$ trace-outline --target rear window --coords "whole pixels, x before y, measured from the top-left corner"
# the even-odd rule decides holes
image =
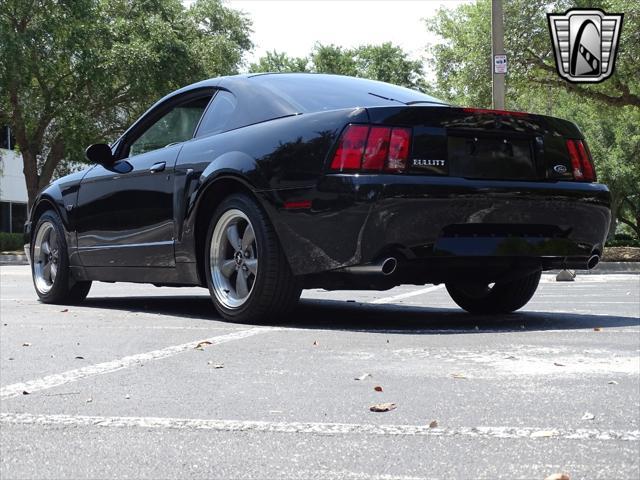
[[[445,104],[443,101],[420,92],[386,83],[370,80],[335,75],[313,74],[268,74],[251,77],[251,79],[278,96],[284,99],[300,112],[315,112],[319,111],[355,107],[386,106],[418,103]]]

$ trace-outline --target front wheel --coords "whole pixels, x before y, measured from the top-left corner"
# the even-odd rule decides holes
[[[510,313],[523,307],[533,296],[538,286],[541,276],[541,270],[514,280],[492,284],[480,283],[447,283],[446,287],[452,299],[462,308],[470,313],[487,314]]]
[[[50,210],[41,215],[37,223],[32,241],[31,252],[32,261],[31,263],[32,277],[36,292],[42,302],[57,304],[72,304],[80,302],[85,299],[91,287],[91,281],[77,281],[71,277],[64,228],[60,219],[56,212]]]
[[[301,291],[298,283],[291,271],[273,228],[265,214],[251,198],[243,194],[234,194],[223,201],[214,214],[208,229],[205,256],[205,269],[208,287],[216,309],[225,319],[240,322],[259,322],[273,319],[290,311],[298,301]]]

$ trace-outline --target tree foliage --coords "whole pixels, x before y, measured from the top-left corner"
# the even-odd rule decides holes
[[[188,83],[208,77],[236,73],[244,51],[251,48],[249,20],[239,13],[226,7],[218,0],[198,0],[186,9],[179,0],[148,0],[141,2],[124,0],[0,0],[0,124],[8,124],[13,130],[23,158],[25,177],[30,204],[39,189],[46,185],[62,160],[81,160],[83,147],[97,140],[110,140],[160,96]]]
[[[258,62],[250,65],[250,72],[276,72],[281,73],[304,72],[308,72],[308,66],[309,60],[305,57],[290,57],[284,53],[280,53],[275,50],[271,52],[267,52],[265,56],[261,57]]]
[[[640,77],[637,66],[640,61],[640,3],[630,0],[571,1],[565,0],[513,0],[504,3],[505,48],[509,61],[506,101],[507,108],[530,111],[569,119],[577,123],[582,129],[595,159],[599,180],[609,185],[612,193],[614,221],[612,234],[615,230],[616,219],[640,238]],[[427,28],[442,40],[432,47],[430,65],[435,76],[435,95],[457,104],[484,107],[491,107],[491,0],[479,0],[475,3],[462,5],[452,10],[440,9],[434,17],[426,21]],[[557,75],[546,15],[547,12],[563,12],[572,7],[600,8],[607,12],[625,14],[614,76],[601,84],[571,84]]]
[[[283,53],[269,52],[256,63],[251,65],[250,70],[254,72],[307,72],[339,74],[366,78],[393,83],[399,85],[416,88],[421,86],[422,72],[422,65],[420,61],[411,60],[406,53],[399,47],[388,42],[378,45],[365,45],[352,49],[348,49],[333,45],[316,44],[313,49],[307,57],[297,58],[290,57]]]

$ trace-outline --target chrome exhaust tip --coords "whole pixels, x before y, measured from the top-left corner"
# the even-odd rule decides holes
[[[342,272],[354,274],[381,274],[385,276],[393,274],[397,268],[398,262],[395,257],[389,257],[374,263],[365,265],[360,265],[343,268],[339,270]]]
[[[386,276],[391,274],[394,273],[397,267],[397,259],[394,257],[389,257],[382,261],[381,266],[381,270],[382,274]]]
[[[589,259],[587,263],[587,268],[590,270],[594,268],[598,265],[600,260],[600,256],[596,254],[597,255],[592,255]]]

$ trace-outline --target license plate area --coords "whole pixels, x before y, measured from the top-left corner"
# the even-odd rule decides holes
[[[449,175],[477,179],[495,179],[528,180],[537,178],[533,149],[533,139],[528,136],[517,136],[512,133],[506,134],[480,134],[476,133],[468,134],[449,133],[447,143],[449,170]]]

